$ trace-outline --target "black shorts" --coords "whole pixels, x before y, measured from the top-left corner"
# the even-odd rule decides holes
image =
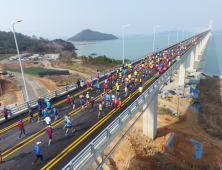
[[[49,110],[51,110],[51,106],[50,108],[46,108]]]
[[[67,128],[72,128],[72,126],[67,126]]]
[[[52,136],[49,136],[49,139],[52,139]]]
[[[120,92],[120,90],[117,90],[117,92]]]
[[[104,110],[99,110],[100,113],[104,112],[102,111]]]

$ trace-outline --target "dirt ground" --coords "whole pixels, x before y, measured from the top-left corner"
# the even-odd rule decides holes
[[[19,62],[17,63],[13,63],[7,62],[9,63],[0,63],[0,68],[5,69],[17,69],[21,68]],[[38,64],[33,64],[33,62],[24,62],[23,63],[22,62],[23,68],[27,68],[40,67],[44,67],[44,66],[42,63],[41,65],[39,61]]]
[[[187,105],[191,102],[185,99],[179,99],[180,104],[179,109],[184,118],[180,120],[175,116],[170,116],[169,114],[163,115],[164,114],[158,115],[158,125],[157,135],[154,141],[144,135],[143,134],[143,117],[141,117],[135,125],[108,159],[103,167],[104,170],[115,170],[119,169],[128,170],[144,170],[148,169],[161,170],[193,169],[198,170],[212,169],[218,170],[222,169],[222,141],[209,134],[199,125],[198,116],[200,113],[192,109],[181,106],[182,103]],[[103,152],[105,156],[106,156],[125,133],[126,131],[139,115],[140,111]],[[176,110],[177,108],[178,96],[174,96],[170,101],[158,97],[158,105],[166,105],[171,107]],[[195,151],[196,143],[187,140],[189,139],[193,139],[202,143],[202,153],[200,159],[193,158],[195,155]],[[166,147],[172,134],[178,135],[178,137],[174,136],[171,147]],[[169,117],[170,121],[164,121],[165,117]],[[168,127],[168,130],[164,130],[164,127]]]
[[[51,80],[50,80],[46,77],[37,77],[31,76],[34,78],[39,81],[44,85],[48,92],[54,91],[55,90],[59,88],[61,88],[61,86],[57,86],[56,83]]]
[[[8,79],[3,77],[4,76],[0,76],[0,81],[2,89],[2,95],[4,95],[0,97],[0,102],[2,106],[10,104],[19,104],[23,103],[22,99],[21,92],[17,84],[12,81]]]

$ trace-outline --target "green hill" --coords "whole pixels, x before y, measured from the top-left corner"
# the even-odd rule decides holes
[[[41,37],[37,38],[37,37],[33,35],[32,37],[25,35],[24,35],[20,33],[16,33],[16,37],[18,42],[19,49],[21,53],[25,52],[34,53],[60,53],[63,51],[74,50],[75,48],[73,44],[60,39],[55,39],[57,40],[50,41]],[[15,54],[17,53],[15,43],[14,37],[12,32],[8,32],[0,31],[0,54],[5,54],[6,52],[11,54]]]
[[[77,34],[71,38],[70,38],[66,41],[90,41],[101,40],[105,40],[118,39],[117,37],[111,34],[102,33],[95,31],[89,30],[91,29],[88,29],[84,30]]]

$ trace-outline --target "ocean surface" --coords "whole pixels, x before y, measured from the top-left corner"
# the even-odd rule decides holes
[[[200,62],[195,62],[195,67],[198,71],[210,74],[222,75],[222,34],[216,33],[211,36],[209,40],[205,51],[203,55],[198,58],[202,61]],[[123,56],[123,44],[122,37],[118,37],[119,39],[114,40],[96,41],[92,44],[84,45],[76,45],[77,51],[76,51],[78,55],[85,55],[87,56],[93,53],[97,53],[94,56],[106,55],[107,57],[122,60]],[[149,54],[153,52],[153,35],[133,35],[129,36],[124,36],[124,53],[125,59],[130,59],[130,60]],[[168,46],[168,34],[156,34],[155,41],[155,50],[164,48]],[[172,33],[170,37],[170,45],[177,42],[177,33]],[[178,36],[178,41],[182,41],[183,35],[181,32]],[[189,67],[190,55],[187,61],[187,67]],[[185,33],[184,38],[191,36]]]

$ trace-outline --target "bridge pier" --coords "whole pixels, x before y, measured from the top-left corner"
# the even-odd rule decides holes
[[[157,116],[158,100],[158,94],[154,99],[153,101],[145,111],[143,115],[143,134],[147,136],[153,140],[154,140],[157,133]],[[144,103],[143,109],[145,109],[146,108],[148,103],[146,103],[145,105]],[[158,92],[158,91],[154,93],[154,97]]]
[[[198,44],[196,45],[195,54],[195,61],[199,62],[200,61],[198,57],[200,53],[200,45]]]
[[[190,67],[186,69],[189,71],[193,71],[194,72],[197,70],[195,69],[194,68],[195,54],[195,50],[194,48],[191,52],[190,65]]]

